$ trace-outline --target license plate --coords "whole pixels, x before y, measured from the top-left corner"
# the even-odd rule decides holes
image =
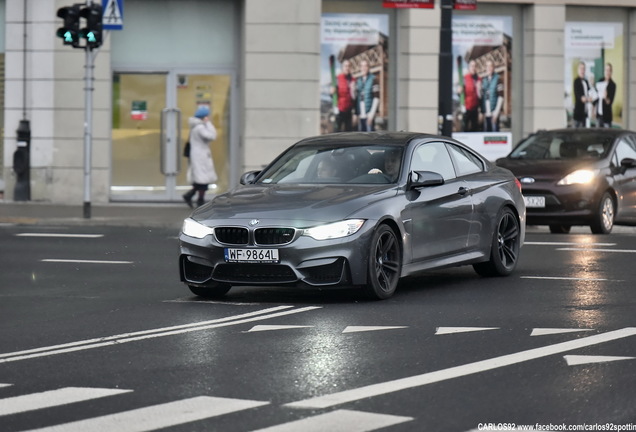
[[[543,196],[524,196],[524,199],[526,207],[531,208],[544,208],[545,206],[545,197]]]
[[[244,263],[279,263],[279,256],[278,249],[246,249],[224,248],[225,262]]]

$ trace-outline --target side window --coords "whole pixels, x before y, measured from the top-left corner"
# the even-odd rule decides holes
[[[415,151],[412,159],[411,168],[412,171],[430,171],[438,173],[446,180],[452,179],[456,177],[450,156],[444,144],[440,142],[432,142],[420,145]]]
[[[616,157],[614,159],[616,165],[618,166],[623,159],[628,158],[636,159],[636,145],[633,139],[629,139],[621,138],[618,143],[616,149],[615,153]]]
[[[484,164],[476,155],[456,145],[449,144],[448,146],[455,162],[458,176],[462,176],[479,172],[484,171]]]

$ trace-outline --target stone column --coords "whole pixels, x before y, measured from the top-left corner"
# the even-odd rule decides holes
[[[242,143],[243,171],[261,168],[283,150],[299,139],[320,133],[320,34],[321,0],[245,0],[243,21],[244,35],[244,52],[242,77],[243,95]]]
[[[438,100],[438,90],[439,86],[438,77],[440,26],[440,10],[437,6],[435,9],[406,9],[398,11],[398,54],[397,58],[399,74],[397,86],[398,90],[397,105],[397,121],[396,130],[404,130],[437,134]]]
[[[566,13],[565,4],[536,4],[528,6],[527,12],[524,16],[523,55],[523,80],[524,84],[523,115],[523,137],[540,129],[562,128],[567,126],[567,118],[564,103],[564,33]]]

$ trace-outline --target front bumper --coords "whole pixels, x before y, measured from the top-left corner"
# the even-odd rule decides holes
[[[221,244],[212,234],[202,239],[192,238],[181,233],[179,265],[181,281],[190,285],[203,286],[221,283],[233,285],[306,285],[316,287],[366,285],[368,246],[373,230],[364,225],[358,233],[344,238],[318,241],[307,237],[299,237],[289,244],[282,246],[270,246],[279,250],[279,263],[240,263],[226,262],[224,248],[237,246]],[[242,246],[242,248],[254,248],[257,246]]]
[[[599,194],[597,189],[587,186],[574,185],[570,186],[556,186],[547,188],[533,187],[534,188],[523,187],[523,195],[528,197],[533,196],[541,196],[545,197],[545,207],[541,208],[526,207],[527,225],[534,225],[556,224],[583,225],[589,224],[598,211]]]

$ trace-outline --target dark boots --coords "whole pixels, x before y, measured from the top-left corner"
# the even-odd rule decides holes
[[[182,195],[182,196],[187,205],[191,208],[193,208],[193,206],[192,199],[195,194],[195,190],[193,189]]]

